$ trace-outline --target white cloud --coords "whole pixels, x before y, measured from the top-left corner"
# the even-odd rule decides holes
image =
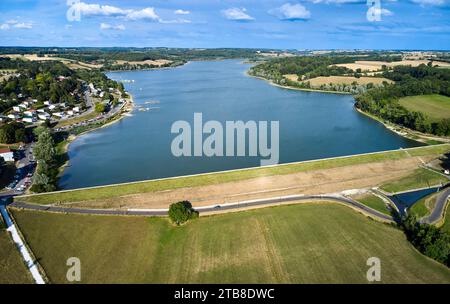
[[[176,11],[175,9],[174,14],[181,15],[186,15],[190,14],[190,11],[186,10],[179,9],[177,10]]]
[[[80,3],[75,3],[73,7],[74,9],[79,11],[82,15],[87,16],[100,16],[98,15],[107,16],[124,16],[133,10],[125,10],[117,7],[106,5],[93,4],[89,4],[82,2],[78,2]]]
[[[301,4],[296,4],[286,3],[279,7],[268,12],[272,14],[283,20],[305,20],[310,18],[311,14],[309,10]]]
[[[129,12],[126,16],[127,19],[134,20],[143,20],[141,19],[157,21],[161,20],[161,19],[156,13],[154,9],[155,8],[144,8],[146,9],[138,10],[133,10]]]
[[[118,7],[107,5],[89,4],[81,2],[75,4],[74,8],[80,11],[81,15],[86,16],[102,16],[123,17],[127,19],[134,20],[144,19],[158,21],[161,19],[156,13],[153,7],[150,7],[138,10],[128,9],[123,9]]]
[[[17,20],[9,20],[4,23],[0,25],[0,30],[8,30],[12,28],[23,29],[32,29],[33,25],[33,23],[31,22],[21,22]]]
[[[232,8],[224,10],[223,9],[222,13],[225,17],[226,18],[230,20],[241,21],[250,21],[254,20],[254,18],[247,14],[245,8]]]
[[[121,24],[122,25],[112,25],[105,23],[101,23],[100,25],[100,29],[105,30],[125,30],[125,26]]]
[[[28,22],[22,22],[20,23],[14,24],[13,26],[14,28],[25,29],[31,29],[32,27],[32,23]]]
[[[93,17],[98,16],[119,17],[126,20],[146,20],[158,22],[163,23],[188,23],[191,21],[183,19],[169,20],[164,20],[158,15],[153,7],[149,7],[141,9],[125,9],[118,7],[107,5],[93,4],[89,4],[82,2],[74,4],[74,8],[79,10],[82,16],[88,16]],[[177,10],[173,13],[180,15],[185,15],[191,13],[188,11],[181,10]]]

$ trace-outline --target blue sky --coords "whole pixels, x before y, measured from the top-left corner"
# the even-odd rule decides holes
[[[0,46],[77,46],[190,47],[201,48],[236,47],[298,49],[430,49],[450,50],[450,0],[380,0],[380,6],[369,7],[366,0],[309,0],[295,1],[263,0],[139,0],[135,1],[117,0],[0,0]],[[373,13],[381,15],[381,21],[371,21]],[[67,17],[68,9],[75,13]],[[367,16],[368,8],[372,13]]]

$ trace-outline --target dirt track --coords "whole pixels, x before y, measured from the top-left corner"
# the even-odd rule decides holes
[[[190,200],[194,206],[202,206],[253,199],[258,199],[279,196],[298,194],[307,194],[312,195],[339,192],[344,190],[374,187],[383,183],[403,177],[413,172],[421,163],[420,159],[415,157],[404,159],[359,165],[355,165],[338,168],[310,171],[286,175],[269,176],[241,181],[205,186],[130,195],[115,198],[81,202],[66,204],[75,207],[104,208],[167,208],[171,203],[182,200]],[[421,157],[425,161],[430,161],[431,157]]]

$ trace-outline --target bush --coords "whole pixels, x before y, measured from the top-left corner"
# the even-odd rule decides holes
[[[169,217],[175,224],[179,225],[184,223],[191,219],[197,218],[198,216],[198,212],[194,210],[191,203],[187,201],[183,201],[181,202],[175,203],[170,205],[169,212]]]

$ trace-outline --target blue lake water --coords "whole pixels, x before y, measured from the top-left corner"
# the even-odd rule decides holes
[[[299,161],[411,147],[420,144],[403,138],[388,130],[381,124],[357,112],[354,108],[353,96],[289,90],[273,86],[262,80],[246,76],[245,71],[251,66],[238,60],[192,62],[184,66],[172,69],[108,73],[109,77],[116,80],[135,80],[124,85],[133,96],[136,106],[155,108],[149,111],[134,110],[132,115],[112,125],[81,136],[69,146],[70,162],[60,180],[60,188],[67,189],[200,173],[259,166],[261,157],[174,157],[171,152],[171,142],[176,135],[171,133],[171,125],[178,120],[184,120],[192,123],[195,111],[203,113],[203,121],[216,120],[225,125],[225,121],[280,121],[280,163]],[[158,105],[145,103],[149,101],[159,101]]]

